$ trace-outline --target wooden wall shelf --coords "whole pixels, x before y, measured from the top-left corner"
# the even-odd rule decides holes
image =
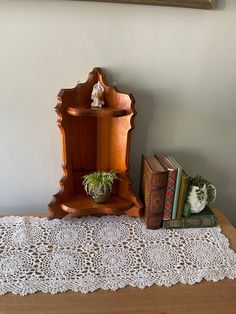
[[[107,82],[105,76],[100,68],[95,68],[89,73],[88,80],[84,83],[80,83],[72,89],[62,89],[58,95],[58,102],[55,109],[58,115],[58,125],[61,131],[62,141],[62,153],[63,162],[62,166],[64,175],[60,182],[60,189],[58,193],[53,196],[53,201],[49,204],[50,218],[62,218],[69,213],[79,216],[89,215],[114,214],[127,214],[131,216],[139,217],[141,214],[142,205],[137,195],[133,192],[131,179],[129,177],[129,160],[131,136],[131,131],[134,127],[134,118],[136,114],[134,107],[134,99],[132,95],[121,92],[115,87]],[[111,199],[106,204],[98,204],[93,202],[85,193],[82,183],[82,177],[94,171],[108,171],[110,170],[117,170],[121,180],[117,180],[114,186]],[[104,107],[100,108],[91,108],[91,95],[94,85],[100,82],[104,90]]]

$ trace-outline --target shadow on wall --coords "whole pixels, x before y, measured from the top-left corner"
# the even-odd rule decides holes
[[[211,207],[220,208],[222,211],[236,228],[236,218],[232,213],[235,207],[236,201],[236,197],[234,200],[227,192],[227,188],[230,184],[230,178],[225,174],[224,170],[219,168],[217,164],[214,164],[214,161],[211,159],[207,159],[205,155],[201,154],[198,152],[191,152],[181,148],[177,150],[170,147],[162,147],[160,151],[158,148],[151,153],[156,154],[165,154],[167,153],[175,157],[175,158],[182,166],[187,173],[191,176],[201,175],[211,182],[216,187],[217,195],[216,200]],[[234,217],[234,219],[231,218]]]
[[[227,191],[227,186],[229,187],[231,183],[229,175],[212,159],[208,159],[204,153],[199,153],[199,149],[195,147],[181,147],[181,143],[177,148],[171,145],[174,140],[170,131],[166,132],[166,119],[170,119],[174,122],[171,125],[172,133],[176,127],[174,123],[177,112],[179,115],[182,108],[178,105],[181,103],[180,95],[175,93],[175,91],[159,90],[154,93],[150,90],[145,90],[141,87],[137,86],[137,82],[131,84],[123,79],[120,75],[120,70],[116,74],[113,70],[106,69],[108,82],[113,82],[113,76],[117,78],[117,82],[123,82],[122,86],[118,85],[119,90],[127,92],[132,91],[136,101],[135,107],[137,114],[134,121],[135,127],[132,133],[131,141],[130,164],[130,169],[129,174],[133,182],[134,191],[138,194],[140,182],[141,158],[142,154],[150,155],[155,154],[168,154],[173,155],[176,159],[183,167],[190,176],[201,175],[207,179],[215,185],[217,192],[217,198],[213,205],[215,207],[219,207],[225,215],[230,217],[231,222],[236,226],[236,218],[232,213],[236,199],[232,199]],[[153,140],[153,131],[156,132],[155,136],[155,140]],[[165,140],[163,143],[163,131],[165,134]],[[169,146],[164,146],[167,141]]]
[[[226,3],[225,2],[227,1],[223,0],[216,0],[215,3],[215,9],[218,10],[225,10],[225,5]]]
[[[231,216],[231,221],[236,226],[236,219],[232,219],[233,215],[232,214],[236,201],[236,197],[234,200],[228,195],[226,186],[230,186],[231,181],[228,175],[224,171],[224,169],[219,167],[212,159],[207,159],[205,155],[201,154],[198,152],[191,152],[184,150],[170,151],[172,150],[165,150],[171,153],[179,162],[190,176],[196,176],[197,174],[201,175],[211,182],[216,187],[217,195],[216,200],[212,206],[220,208],[226,216]]]
[[[107,80],[111,85],[113,82],[117,83],[117,88],[122,92],[126,93],[130,92],[133,94],[135,101],[135,108],[137,115],[134,120],[134,124],[135,128],[131,134],[131,143],[129,171],[129,175],[133,182],[133,187],[135,192],[139,193],[140,172],[141,166],[141,160],[142,154],[146,153],[146,145],[150,122],[152,118],[152,114],[156,105],[156,101],[153,94],[151,92],[138,87],[136,83],[124,82],[124,80],[121,76],[122,71],[119,68],[116,72],[116,69],[107,67],[105,68],[103,67]],[[120,82],[123,82],[121,85]]]
[[[130,170],[130,175],[134,182],[135,193],[139,193],[139,187],[141,164],[141,158],[142,154],[150,155],[154,154],[159,154],[160,147],[163,147],[163,138],[165,138],[165,142],[173,142],[173,133],[177,129],[175,116],[180,115],[182,108],[179,108],[178,104],[179,98],[174,91],[158,89],[158,93],[156,89],[154,94],[150,91],[144,91],[140,89],[134,90],[136,102],[136,106],[135,107],[138,114],[135,120],[135,127],[132,138],[131,147]],[[157,146],[150,147],[153,143],[157,143]],[[166,121],[172,121],[170,126]],[[162,152],[166,154],[168,150]],[[159,95],[157,99],[156,93]]]
[[[130,163],[130,177],[132,178],[134,185],[134,189],[136,193],[139,193],[140,171],[141,169],[141,160],[142,154],[145,154],[146,150],[147,141],[149,130],[149,123],[152,118],[152,114],[156,106],[154,102],[154,97],[150,93],[146,93],[141,90],[135,90],[135,95],[136,103],[135,108],[138,114],[135,119],[135,129],[133,130],[131,142]]]
[[[232,214],[232,211],[235,211],[236,198],[233,199],[230,195],[227,195],[226,190],[227,189],[222,188],[220,192],[218,191],[216,202],[214,203],[214,207],[220,208],[225,215],[230,221],[234,226],[236,229],[236,219],[235,215]],[[232,215],[235,218],[233,219],[232,220]]]

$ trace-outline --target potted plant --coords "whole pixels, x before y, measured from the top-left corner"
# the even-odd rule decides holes
[[[198,213],[204,209],[206,205],[209,205],[213,203],[216,197],[216,190],[212,183],[207,180],[198,174],[196,177],[190,177],[188,187],[187,198],[187,202],[189,206],[190,213]]]
[[[100,171],[94,172],[88,175],[83,176],[83,185],[85,190],[87,194],[91,196],[95,202],[100,203],[102,203],[107,202],[110,197],[112,190],[113,183],[118,179],[117,175],[117,171],[112,170],[107,172],[103,171]]]

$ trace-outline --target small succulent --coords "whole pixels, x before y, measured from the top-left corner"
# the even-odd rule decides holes
[[[99,171],[91,173],[82,177],[83,179],[83,185],[86,192],[86,193],[90,195],[94,189],[98,190],[102,190],[105,193],[112,190],[112,185],[118,178],[117,173],[119,172],[117,171],[112,170],[107,172],[103,171]]]

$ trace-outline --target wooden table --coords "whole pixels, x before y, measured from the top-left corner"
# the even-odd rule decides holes
[[[71,314],[75,313],[88,314],[94,313],[107,314],[112,314],[116,313],[123,314],[129,313],[156,314],[216,314],[220,313],[225,314],[236,314],[236,280],[225,279],[219,282],[208,282],[204,281],[198,284],[188,285],[178,284],[169,288],[165,287],[153,286],[149,288],[141,289],[129,287],[117,290],[116,292],[99,290],[92,293],[86,294],[71,292],[61,293],[56,295],[46,294],[40,292],[22,297],[23,296],[14,295],[10,293],[0,297],[0,314],[20,313],[25,314],[29,313],[50,314],[59,314],[64,313]],[[229,238],[231,248],[236,250],[236,230],[223,215],[219,209],[215,209],[223,233]]]

